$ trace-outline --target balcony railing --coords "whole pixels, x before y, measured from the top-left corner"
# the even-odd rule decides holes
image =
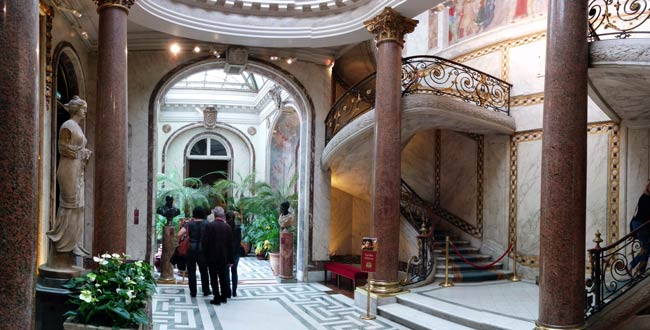
[[[477,105],[486,109],[501,112],[509,116],[510,96],[511,84],[495,77],[459,63],[434,56],[415,56],[403,59],[401,78],[402,82],[402,95],[423,94],[444,95]],[[326,127],[326,142],[330,141],[334,135],[353,120],[362,114],[374,108],[375,96],[375,72],[349,89],[336,103],[330,111],[325,121]]]
[[[644,34],[650,34],[650,22],[648,22],[650,15],[650,4],[644,0],[590,0],[588,9],[589,25],[589,41],[595,41],[612,38],[623,39]],[[650,37],[649,35],[644,37]]]

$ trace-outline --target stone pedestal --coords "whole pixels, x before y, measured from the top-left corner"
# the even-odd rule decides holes
[[[34,294],[38,236],[37,232],[38,210],[38,182],[39,178],[38,163],[39,133],[38,83],[39,79],[39,2],[35,0],[3,1],[4,14],[0,20],[2,24],[0,31],[0,66],[2,70],[0,77],[0,111],[5,117],[0,123],[0,190],[3,196],[0,200],[1,218],[0,246],[2,247],[3,263],[0,279],[2,302],[0,306],[0,326],[4,329],[30,329],[34,327]]]
[[[62,315],[70,310],[74,309],[76,306],[65,303],[73,292],[61,286],[68,281],[67,279],[51,278],[39,274],[36,286],[36,330],[62,330],[64,321],[67,318]]]
[[[95,128],[96,160],[94,192],[94,224],[93,255],[105,253],[125,253],[126,249],[127,187],[128,118],[126,93],[127,71],[127,14],[134,0],[113,1],[109,0],[98,0],[99,28],[97,70],[97,94],[96,124]]]
[[[165,284],[176,284],[176,282],[173,271],[173,265],[169,262],[175,250],[176,246],[176,239],[175,230],[174,226],[164,226],[163,233],[163,248],[160,263],[161,271],[161,275],[159,279],[158,278],[158,283]]]
[[[278,275],[282,279],[294,279],[293,268],[294,255],[293,242],[293,234],[290,232],[280,232],[280,270]]]
[[[385,293],[400,291],[398,284],[400,205],[401,165],[401,53],[404,41],[404,35],[413,31],[418,22],[402,16],[388,6],[383,12],[371,20],[364,22],[368,30],[376,36],[377,46],[377,62],[374,145],[372,196],[372,216],[379,249],[377,259],[376,279],[372,292]]]
[[[549,8],[546,57],[542,158],[540,233],[540,288],[539,316],[536,329],[582,329],[584,325],[584,312],[586,199],[587,115],[588,47],[585,35],[587,28],[587,1],[551,0]]]

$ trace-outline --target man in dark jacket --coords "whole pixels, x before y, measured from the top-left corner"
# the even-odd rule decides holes
[[[212,211],[215,217],[215,221],[209,223],[203,236],[202,245],[207,261],[214,299],[209,302],[212,304],[219,305],[227,302],[227,298],[230,294],[230,288],[227,273],[228,267],[233,264],[232,237],[232,229],[225,221],[225,215],[222,207],[217,207]]]

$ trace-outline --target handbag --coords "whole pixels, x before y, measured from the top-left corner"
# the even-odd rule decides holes
[[[178,255],[181,256],[186,256],[189,250],[190,250],[190,245],[189,232],[190,231],[186,230],[186,233],[182,235],[180,239],[179,240],[178,251]]]

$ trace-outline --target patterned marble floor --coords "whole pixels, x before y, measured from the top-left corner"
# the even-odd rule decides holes
[[[352,299],[336,293],[321,284],[311,283],[277,284],[274,279],[267,261],[259,261],[253,258],[241,258],[239,266],[240,285],[238,289],[238,296],[219,306],[209,304],[210,297],[190,297],[187,285],[159,285],[153,299],[153,325],[155,330],[203,329],[228,330],[294,330],[307,329],[311,330],[332,329],[406,329],[381,317],[373,321],[364,321],[359,319],[361,311],[355,308]]]

